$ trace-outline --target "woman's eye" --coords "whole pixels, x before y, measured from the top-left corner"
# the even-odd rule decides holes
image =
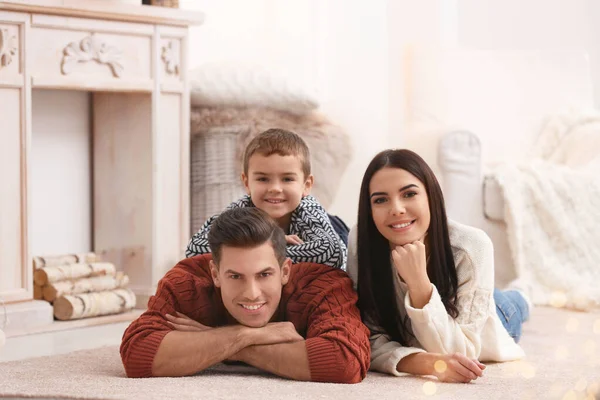
[[[385,202],[387,200],[384,198],[377,198],[373,200],[373,203],[376,204],[381,204]]]
[[[417,193],[413,191],[409,191],[411,192],[406,192],[404,196],[406,198],[411,198],[417,195]]]

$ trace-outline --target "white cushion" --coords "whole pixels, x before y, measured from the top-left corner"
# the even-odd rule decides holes
[[[265,107],[297,114],[304,114],[318,108],[318,102],[315,95],[311,94],[301,84],[297,84],[287,77],[261,66],[226,63],[208,63],[190,71],[189,75],[191,87],[191,106],[230,106],[241,107],[248,106]]]

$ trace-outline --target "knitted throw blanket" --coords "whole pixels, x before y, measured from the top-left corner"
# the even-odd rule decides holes
[[[600,304],[600,198],[600,157],[577,169],[539,159],[525,164],[504,164],[497,167],[494,173],[504,192],[505,214],[509,243],[518,276],[524,279],[532,289],[532,299],[535,304],[563,307],[585,310]]]

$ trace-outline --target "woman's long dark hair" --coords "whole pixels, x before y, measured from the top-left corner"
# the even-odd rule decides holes
[[[362,181],[359,200],[357,249],[358,261],[358,284],[359,306],[363,320],[381,328],[394,340],[407,347],[410,335],[400,315],[397,305],[397,295],[394,284],[394,275],[396,271],[390,260],[390,246],[388,241],[378,230],[373,220],[372,215],[369,187],[372,178],[375,173],[385,167],[403,169],[410,173],[423,183],[429,200],[430,224],[427,237],[429,248],[429,260],[427,266],[427,272],[430,280],[436,286],[447,312],[455,319],[458,315],[456,300],[458,282],[455,264],[449,238],[447,218],[442,191],[433,171],[421,157],[412,151],[404,149],[384,150],[376,155],[367,168]]]

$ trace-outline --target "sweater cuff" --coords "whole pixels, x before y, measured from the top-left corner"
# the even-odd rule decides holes
[[[164,338],[172,330],[161,330],[153,332],[135,344],[135,348],[128,354],[127,361],[125,366],[128,377],[152,377],[152,365],[160,344]]]
[[[409,292],[406,293],[404,301],[407,314],[411,320],[412,323],[420,323],[418,324],[429,323],[436,316],[447,315],[447,313],[440,296],[435,285],[432,283],[432,293],[429,302],[421,309],[414,308],[411,303]]]
[[[343,373],[344,365],[340,365],[336,356],[337,352],[332,342],[324,338],[314,337],[315,338],[310,338],[305,341],[308,357],[311,381],[320,382],[334,382],[338,381],[339,376]]]
[[[390,357],[385,361],[383,366],[383,370],[388,373],[395,376],[401,376],[412,375],[405,372],[399,372],[397,369],[399,362],[404,358],[412,354],[418,353],[422,353],[427,352],[423,349],[412,347],[402,347],[394,350]]]

